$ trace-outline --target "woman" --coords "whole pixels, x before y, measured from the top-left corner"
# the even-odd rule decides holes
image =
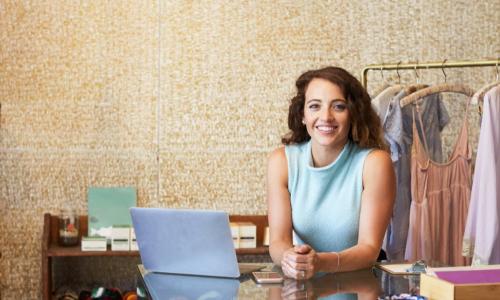
[[[280,266],[286,276],[297,279],[308,279],[318,272],[339,272],[361,269],[371,266],[378,256],[385,231],[391,215],[395,192],[395,177],[390,157],[383,139],[380,121],[371,106],[369,96],[358,80],[342,68],[328,67],[303,73],[296,82],[297,94],[290,102],[288,124],[291,131],[281,140],[285,146],[278,148],[270,155],[268,165],[267,191],[270,232],[270,253],[274,263]],[[292,245],[292,230],[296,235],[299,246]]]

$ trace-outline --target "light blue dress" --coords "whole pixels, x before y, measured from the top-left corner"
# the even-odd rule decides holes
[[[312,167],[311,141],[300,144],[286,146],[285,150],[288,166],[288,188],[291,198],[293,228],[299,244],[305,243],[311,245],[317,252],[337,252],[357,245],[362,188],[362,176],[364,163],[367,156],[372,149],[362,149],[352,142],[348,142],[335,161],[327,166],[319,168]]]

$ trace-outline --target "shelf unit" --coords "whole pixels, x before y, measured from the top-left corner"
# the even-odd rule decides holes
[[[47,213],[44,216],[44,226],[42,236],[42,268],[41,272],[42,286],[42,295],[44,300],[50,300],[53,292],[52,281],[52,260],[58,257],[114,257],[118,256],[131,257],[135,257],[139,256],[139,251],[111,251],[108,246],[108,251],[81,251],[80,242],[77,246],[67,247],[62,247],[58,245],[59,234],[58,227],[58,217]],[[265,227],[268,226],[267,215],[232,215],[229,217],[231,222],[251,222],[255,224],[257,228],[257,248],[236,249],[236,255],[269,255],[268,247],[263,245]],[[80,225],[79,232],[79,238],[86,235],[88,231],[88,216],[79,216]]]

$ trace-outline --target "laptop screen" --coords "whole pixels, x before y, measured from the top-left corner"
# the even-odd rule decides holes
[[[229,217],[227,213],[219,211],[152,208],[139,208],[133,207],[130,211],[142,262],[147,271],[180,274],[225,277],[237,278],[240,274],[229,225]]]

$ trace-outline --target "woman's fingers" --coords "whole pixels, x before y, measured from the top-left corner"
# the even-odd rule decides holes
[[[294,251],[297,253],[301,254],[305,254],[309,253],[312,249],[309,245],[305,244],[302,245],[294,246]]]
[[[304,269],[298,269],[291,265],[290,264],[290,263],[285,260],[283,261],[282,262],[282,269],[285,276],[298,280],[305,280],[310,278],[314,275],[314,271],[313,268],[308,267]]]
[[[303,280],[311,278],[315,274],[315,269],[316,253],[310,246],[306,245],[302,245],[291,248],[284,253],[281,264],[285,276],[298,280]],[[301,251],[305,253],[303,254],[297,253]]]

